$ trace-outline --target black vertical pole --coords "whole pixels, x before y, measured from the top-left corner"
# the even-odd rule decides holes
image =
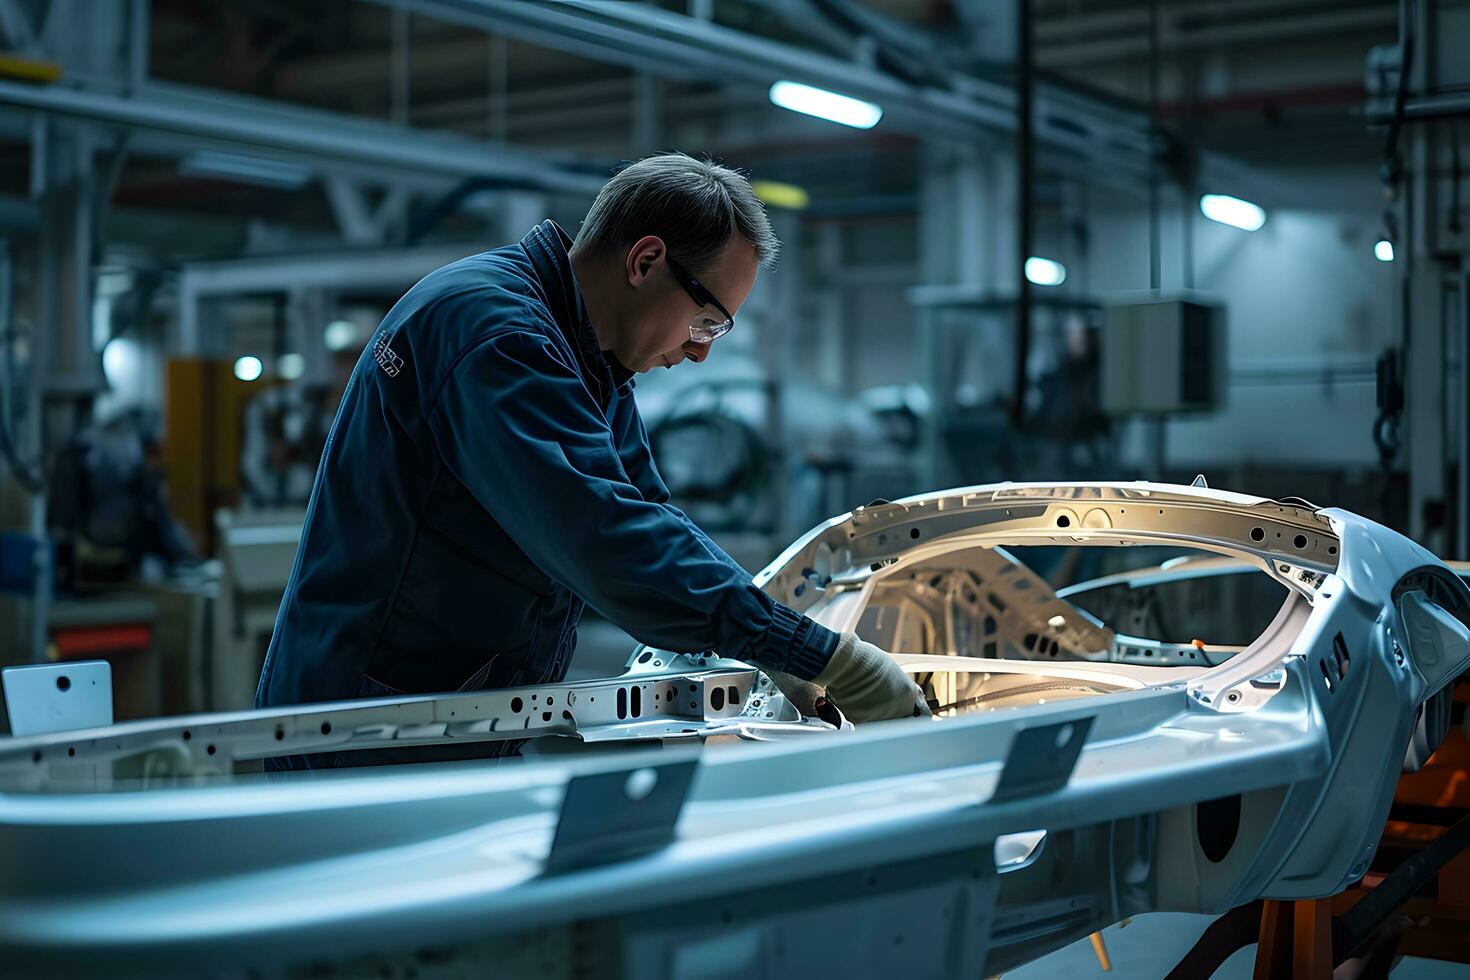
[[[1156,291],[1161,288],[1161,225],[1158,165],[1158,145],[1159,31],[1159,17],[1158,0],[1150,0],[1149,9],[1149,137],[1148,141],[1149,159],[1149,218],[1150,240],[1150,288]]]
[[[1033,92],[1031,0],[1017,0],[1017,180],[1018,202],[1017,267],[1018,286],[1016,306],[1014,383],[1010,411],[1011,425],[1019,425],[1024,415],[1026,388],[1026,369],[1029,358],[1031,301],[1030,284],[1025,272],[1026,262],[1031,255],[1033,232],[1033,150],[1032,99]]]

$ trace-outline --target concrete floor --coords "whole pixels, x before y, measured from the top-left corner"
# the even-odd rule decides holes
[[[1214,917],[1177,913],[1154,913],[1135,917],[1125,926],[1114,924],[1103,931],[1104,941],[1112,962],[1112,972],[1102,972],[1089,940],[1084,939],[1020,968],[1003,974],[1006,980],[1052,980],[1057,977],[1080,978],[1106,978],[1110,980],[1161,980],[1194,944]],[[1406,957],[1390,973],[1395,980],[1470,980],[1470,966]],[[1213,980],[1251,980],[1257,946],[1253,944],[1238,951],[1215,972]]]

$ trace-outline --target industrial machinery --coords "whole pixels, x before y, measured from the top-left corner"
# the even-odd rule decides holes
[[[521,689],[340,703],[147,721],[0,741],[0,841],[10,873],[0,879],[0,961],[15,969],[170,974],[458,975],[481,972],[654,977],[984,975],[1010,969],[1127,916],[1158,910],[1221,912],[1254,900],[1332,896],[1365,874],[1400,771],[1436,740],[1422,708],[1470,665],[1470,590],[1436,557],[1394,532],[1347,512],[1193,487],[1140,483],[972,486],[860,509],[812,529],[756,577],[766,591],[835,629],[855,630],[893,649],[934,701],[936,717],[854,727],[817,698],[809,717],[800,685],[732,660],[639,647],[620,677]],[[1275,582],[1284,597],[1268,626],[1244,644],[1130,634],[1059,595],[1008,551],[1032,545],[1183,547],[1227,556]],[[519,763],[420,765],[266,777],[233,773],[243,761],[284,754],[511,737],[539,748]]]

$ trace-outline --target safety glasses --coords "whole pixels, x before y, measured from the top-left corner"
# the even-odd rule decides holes
[[[729,332],[733,326],[733,317],[723,305],[694,277],[671,257],[666,255],[666,260],[672,274],[689,295],[701,307],[690,321],[690,337],[695,343],[708,344]]]

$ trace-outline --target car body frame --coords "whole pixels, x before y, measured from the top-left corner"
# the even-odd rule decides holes
[[[1398,774],[1426,739],[1425,705],[1470,666],[1470,591],[1443,562],[1399,534],[1348,512],[1194,487],[1137,482],[974,486],[860,508],[804,534],[755,578],[772,595],[830,626],[885,640],[938,704],[938,717],[855,727],[835,712],[804,715],[799,685],[732,660],[639,647],[620,677],[516,690],[357,702],[147,721],[0,741],[0,843],[11,871],[0,886],[0,947],[20,966],[189,974],[227,962],[239,972],[380,970],[412,965],[422,977],[482,966],[568,977],[579,970],[644,977],[774,976],[815,969],[859,976],[987,974],[1010,969],[1126,916],[1161,910],[1219,912],[1253,899],[1331,896],[1362,876],[1375,849]],[[1004,549],[1029,546],[1184,547],[1223,555],[1277,581],[1286,597],[1262,633],[1243,646],[1126,635],[1068,601]],[[297,778],[229,776],[239,762],[278,754],[515,737],[545,749],[519,765],[446,764],[351,770]]]

